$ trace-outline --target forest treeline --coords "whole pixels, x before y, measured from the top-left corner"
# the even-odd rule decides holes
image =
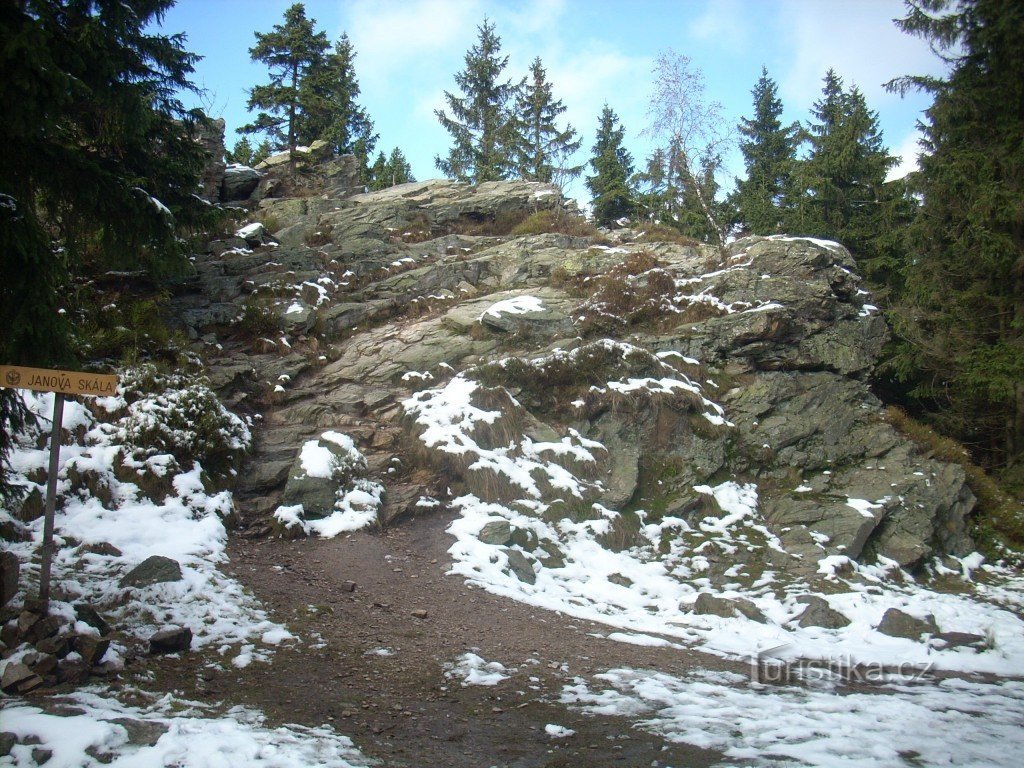
[[[908,75],[887,85],[894,90],[923,89],[933,97],[920,125],[924,139],[918,170],[899,180],[885,180],[897,161],[885,147],[877,116],[861,91],[831,69],[805,122],[785,123],[777,85],[766,69],[753,86],[750,113],[732,126],[706,92],[703,77],[688,58],[670,50],[658,57],[651,82],[650,124],[641,128],[655,150],[638,163],[627,148],[626,129],[610,103],[596,117],[588,152],[579,128],[564,122],[565,108],[539,56],[518,79],[511,74],[494,23],[484,18],[436,117],[450,136],[450,146],[435,157],[436,168],[448,177],[472,183],[511,178],[563,184],[583,175],[595,223],[657,226],[697,242],[720,245],[736,234],[797,234],[839,240],[851,250],[895,331],[875,384],[885,396],[964,444],[976,460],[1019,494],[1024,490],[1024,4],[1013,0],[907,0],[901,30],[926,39],[949,66],[944,78]],[[196,90],[190,79],[197,57],[185,49],[185,38],[153,31],[174,0],[19,0],[0,9],[0,99],[5,115],[6,151],[0,155],[0,251],[5,279],[0,286],[0,362],[66,366],[88,355],[65,304],[75,277],[104,268],[145,268],[158,277],[186,268],[181,233],[200,230],[215,212],[191,194],[204,162],[196,142],[182,140],[206,118],[182,105],[178,94]],[[402,149],[379,150],[377,128],[360,101],[355,49],[346,34],[332,44],[300,4],[293,4],[271,31],[256,33],[250,57],[266,66],[267,78],[249,91],[250,121],[227,159],[246,164],[320,140],[358,158],[363,181],[372,190],[414,180]],[[0,390],[0,455],[24,416],[10,390]],[[737,141],[746,170],[726,196],[720,188],[723,155]]]

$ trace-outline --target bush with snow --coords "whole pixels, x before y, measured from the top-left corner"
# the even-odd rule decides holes
[[[120,398],[107,398],[99,403],[121,417],[117,423],[119,434],[128,452],[136,459],[146,459],[158,454],[169,454],[186,470],[198,463],[212,475],[224,475],[236,467],[251,443],[251,435],[246,423],[226,409],[204,380],[176,373],[160,374],[153,365],[126,370],[121,376]]]

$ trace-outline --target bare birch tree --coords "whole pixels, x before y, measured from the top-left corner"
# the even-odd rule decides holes
[[[694,218],[707,225],[700,230],[710,241],[722,247],[729,223],[715,199],[717,188],[715,175],[721,165],[723,155],[735,141],[734,129],[724,120],[722,104],[706,98],[704,76],[700,70],[695,68],[688,57],[669,49],[659,54],[653,71],[655,78],[648,109],[649,126],[643,133],[661,142],[662,156],[668,159],[668,166],[665,170],[667,207],[675,213],[674,218],[679,222]]]

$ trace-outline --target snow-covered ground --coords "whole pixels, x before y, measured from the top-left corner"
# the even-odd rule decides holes
[[[503,415],[473,402],[478,386],[469,372],[406,400],[403,408],[422,428],[421,441],[435,450],[462,455],[468,470],[492,471],[523,492],[511,503],[486,502],[471,494],[455,498],[450,505],[460,513],[448,529],[455,538],[452,573],[494,594],[611,627],[607,638],[636,645],[690,647],[751,663],[751,669],[800,676],[801,685],[767,685],[737,674],[702,673],[682,681],[656,671],[620,669],[566,686],[561,700],[587,712],[624,715],[670,740],[717,748],[749,765],[790,764],[861,766],[918,765],[1016,765],[1024,734],[1024,623],[1018,615],[1024,598],[1024,580],[1009,571],[983,562],[977,553],[963,558],[955,569],[937,564],[933,567],[958,583],[953,591],[937,591],[884,559],[871,567],[840,556],[823,557],[812,579],[766,570],[748,579],[739,564],[714,584],[702,549],[711,542],[732,552],[783,549],[760,515],[757,486],[730,481],[693,489],[714,498],[720,512],[694,524],[673,516],[655,520],[640,510],[643,544],[618,552],[601,544],[619,513],[594,504],[595,518],[578,522],[548,514],[534,478],[546,477],[550,485],[578,498],[589,482],[554,459],[569,452],[580,466],[594,461],[602,446],[570,430],[560,442],[535,443],[524,435],[521,442],[489,450],[474,439],[476,424],[494,425]],[[985,647],[950,647],[941,642],[895,638],[876,629],[890,607],[920,618],[933,616],[942,631],[983,635]],[[678,379],[609,382],[608,387],[646,388],[653,393],[684,389],[701,397],[706,417],[729,427],[723,410],[704,396],[697,384],[681,375]],[[799,627],[796,620],[807,606],[797,598],[817,593],[851,621],[845,628]],[[693,607],[700,593],[751,601],[766,620],[697,614]],[[506,522],[538,546],[492,545],[480,539],[485,527]],[[870,509],[879,500],[849,499],[853,509]],[[563,562],[552,568],[538,564],[554,550]],[[532,573],[523,578],[523,558],[511,561],[516,552],[525,556]],[[824,683],[812,676],[830,668]]]
[[[85,404],[67,401],[62,425],[73,437],[60,450],[57,515],[50,610],[71,622],[77,632],[96,633],[75,617],[74,603],[84,601],[98,609],[124,640],[112,644],[103,660],[116,668],[121,666],[129,646],[142,643],[155,631],[171,624],[192,629],[192,649],[209,648],[238,667],[270,659],[279,644],[298,640],[283,626],[274,622],[236,580],[222,573],[227,535],[223,519],[234,510],[230,493],[206,490],[201,464],[184,469],[173,456],[151,446],[187,447],[199,437],[189,426],[199,419],[188,409],[199,403],[210,409],[221,447],[243,451],[249,439],[248,427],[221,407],[201,383],[125,398],[125,392]],[[49,751],[51,768],[176,765],[198,768],[241,765],[286,768],[318,765],[348,768],[369,765],[348,739],[329,728],[266,727],[260,712],[239,708],[217,713],[197,703],[125,689],[115,694],[105,689],[84,689],[63,700],[64,714],[52,714],[5,696],[0,697],[1,729],[37,744],[17,744],[0,765],[36,766],[33,750]],[[14,483],[45,493],[44,486],[32,480],[44,478],[49,452],[38,447],[44,442],[35,432],[23,435],[10,456]],[[138,588],[119,586],[120,578],[153,554],[171,558],[181,564],[182,580]],[[29,523],[30,542],[4,542],[21,560],[21,594],[34,595],[38,587],[38,558],[33,560],[42,538],[43,519]],[[42,435],[48,434],[53,395],[25,394],[26,405],[40,417]],[[154,479],[168,494],[159,501],[125,478],[126,465]],[[140,743],[130,737],[139,726],[160,734],[155,743]],[[152,700],[145,708],[124,703],[141,697]],[[11,521],[13,509],[0,508],[0,519]],[[25,655],[19,651],[3,663],[15,663]]]
[[[181,768],[223,768],[230,765],[257,768],[307,768],[312,765],[327,768],[362,768],[371,764],[349,740],[328,726],[313,728],[295,725],[272,728],[265,725],[261,713],[238,706],[217,716],[202,705],[165,695],[146,706],[127,706],[90,690],[82,690],[60,700],[69,714],[58,716],[29,705],[7,702],[2,710],[3,730],[16,735],[22,743],[15,745],[8,757],[0,758],[0,764],[34,768],[38,764],[32,755],[39,750],[52,753],[45,764],[51,768],[97,768],[103,764],[120,768],[150,768],[156,766],[177,766]],[[132,740],[132,735],[142,732],[144,738]]]
[[[625,716],[636,722],[636,727],[661,735],[667,740],[720,751],[743,766],[803,765],[850,768],[868,768],[953,765],[985,768],[1018,766],[1024,739],[1024,682],[1017,680],[994,683],[953,679],[928,684],[896,682],[870,690],[841,688],[834,684],[802,685],[752,684],[750,678],[734,673],[697,671],[684,679],[648,670],[614,669],[588,680],[579,679],[565,687],[559,701],[590,714]]]
[[[166,426],[173,421],[167,393],[157,393],[128,405],[122,396],[99,399],[89,407],[74,401],[65,403],[63,427],[77,437],[60,449],[58,495],[61,499],[55,519],[56,554],[53,561],[51,610],[74,620],[73,603],[84,600],[101,612],[120,632],[141,640],[166,625],[188,626],[193,631],[193,647],[213,646],[226,655],[246,644],[257,646],[256,656],[266,658],[275,645],[293,638],[286,629],[270,620],[254,599],[217,567],[225,562],[227,533],[222,519],[234,510],[230,492],[209,492],[204,488],[201,464],[183,470],[169,453],[133,450],[131,432],[143,417]],[[181,565],[182,580],[136,588],[123,588],[118,581],[132,568],[154,554],[173,559]],[[47,467],[49,451],[38,447],[35,435],[25,435],[9,458],[16,482],[45,494],[45,486],[28,479]],[[31,541],[8,544],[22,562],[22,593],[33,594],[38,585],[38,561],[31,559],[42,539],[43,518],[30,522]],[[136,465],[152,476],[162,478],[171,492],[160,501],[151,498],[135,483],[118,479],[115,463]],[[249,439],[247,426],[224,410],[225,442],[236,441],[240,450]],[[53,396],[28,394],[25,401],[39,417],[44,432],[48,432]],[[71,475],[89,475],[93,491],[74,485]],[[116,662],[123,647],[115,643],[107,658]],[[189,441],[189,434],[172,434],[171,439],[183,445]],[[13,510],[0,509],[0,515],[11,518]],[[107,419],[107,414],[125,414]]]

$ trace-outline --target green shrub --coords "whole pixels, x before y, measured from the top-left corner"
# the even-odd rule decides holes
[[[272,306],[261,302],[254,297],[250,297],[244,303],[241,315],[235,323],[235,327],[242,336],[251,340],[274,334],[281,330],[282,325],[280,316]]]
[[[105,290],[89,283],[71,299],[81,320],[77,327],[76,343],[83,357],[95,361],[115,361],[130,363],[152,358],[167,351],[172,345],[172,336],[161,317],[169,297],[161,293],[141,297],[128,290]]]
[[[121,390],[127,406],[118,424],[122,439],[132,454],[144,457],[160,454],[171,454],[181,467],[188,469],[198,461],[205,471],[215,476],[223,476],[237,466],[252,442],[248,426],[238,417],[226,410],[205,380],[179,373],[163,374],[151,365],[124,370],[121,376]]]

